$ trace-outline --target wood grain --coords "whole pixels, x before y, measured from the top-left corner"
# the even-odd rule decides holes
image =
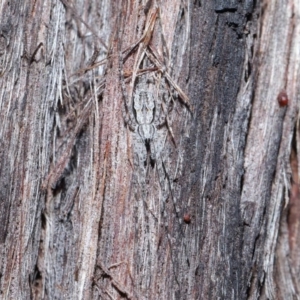
[[[296,299],[299,295],[299,169],[299,113],[300,5],[297,1],[177,1],[125,1],[63,0],[29,1],[3,0],[0,4],[0,115],[2,123],[0,130],[0,299],[11,299]],[[171,193],[166,202],[162,201],[162,191],[155,164],[148,166],[145,192],[133,181],[136,173],[132,131],[125,126],[121,108],[123,104],[119,72],[118,49],[131,47],[141,37],[147,17],[156,4],[159,8],[149,46],[156,51],[169,76],[188,97],[193,107],[193,113],[176,96],[168,114],[168,127],[164,124],[165,142],[162,155],[163,167]],[[124,74],[131,76],[137,52],[132,50],[124,63]],[[277,97],[284,90],[287,95],[288,105],[279,105]],[[158,68],[151,68],[159,76]]]

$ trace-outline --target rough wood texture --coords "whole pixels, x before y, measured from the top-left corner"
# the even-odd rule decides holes
[[[168,0],[164,1],[112,1],[80,0],[14,1],[3,0],[0,5],[0,61],[1,65],[0,92],[1,139],[0,148],[0,233],[1,253],[0,273],[1,299],[259,299],[297,299],[299,295],[300,243],[299,143],[300,21],[300,3],[296,1],[209,1]],[[119,50],[133,45],[142,35],[145,23],[156,5],[159,10],[149,45],[156,50],[171,77],[188,96],[193,106],[193,115],[179,97],[174,96],[168,115],[168,127],[165,123],[157,131],[166,139],[159,160],[141,166],[137,165],[134,132],[125,126],[122,111],[123,100],[119,70]],[[123,60],[127,88],[138,53],[135,49]],[[284,89],[289,99],[287,106],[280,106],[277,97]],[[167,77],[154,67],[146,76]],[[157,171],[160,163],[167,178],[162,179]],[[144,171],[146,180],[143,186],[137,182]],[[168,189],[168,200],[164,200],[164,184]]]

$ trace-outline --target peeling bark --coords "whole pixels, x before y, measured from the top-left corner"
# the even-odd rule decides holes
[[[0,27],[0,112],[2,123],[0,130],[0,221],[1,264],[0,273],[1,298],[7,299],[297,299],[299,295],[299,217],[299,155],[300,9],[298,1],[204,1],[89,1],[81,0],[13,1],[3,0],[0,5],[1,22]],[[164,92],[170,104],[163,102],[162,111],[167,111],[167,121],[156,128],[157,138],[164,140],[162,150],[154,152],[147,140],[136,146],[138,133],[125,124],[122,114],[124,103],[120,81],[124,79],[126,90],[134,92],[143,75],[150,83],[153,94],[159,80],[165,80]],[[159,68],[146,54],[139,68],[149,68],[130,85],[139,52],[139,44],[129,52],[124,51],[138,41],[146,43],[153,52],[163,68]],[[159,7],[151,35],[143,39],[146,24],[155,7]],[[120,77],[119,50],[124,54],[124,78]],[[145,162],[141,163],[136,148],[146,152]],[[284,91],[289,103],[278,102],[278,96]],[[138,117],[136,108],[132,107],[134,119]],[[192,104],[186,104],[185,93]],[[155,102],[154,115],[160,102]]]

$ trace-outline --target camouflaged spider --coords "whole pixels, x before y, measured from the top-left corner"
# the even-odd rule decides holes
[[[139,150],[139,155],[144,162],[144,164],[147,160],[147,151],[144,150],[149,150],[151,159],[154,164],[157,158],[157,147],[156,143],[158,142],[157,129],[164,124],[166,120],[166,116],[161,108],[161,103],[160,99],[155,100],[153,94],[147,90],[141,89],[134,93],[133,105],[126,102],[126,105],[122,106],[123,117],[126,124],[128,124],[129,128],[138,135],[137,139],[140,145]]]
[[[122,40],[124,31],[120,29],[118,35],[119,71],[123,102],[121,106],[124,121],[133,133],[132,140],[134,171],[134,181],[142,185],[142,189],[145,193],[145,184],[147,180],[149,168],[149,155],[151,166],[156,168],[163,198],[167,199],[169,193],[170,182],[166,182],[166,178],[171,177],[168,173],[164,158],[164,146],[168,132],[175,144],[175,139],[168,119],[168,115],[174,100],[173,96],[181,100],[186,107],[192,112],[192,107],[187,96],[176,83],[172,78],[168,71],[166,66],[167,60],[161,60],[160,56],[150,44],[155,26],[156,19],[159,13],[158,7],[154,7],[149,13],[146,19],[144,30],[140,38],[126,49],[122,50]],[[124,63],[133,52],[136,52],[133,64],[130,61],[131,70],[126,72],[127,82],[129,79],[128,91],[125,83],[124,68]],[[168,53],[164,46],[163,40],[162,43],[163,53]],[[124,28],[124,24],[119,27]],[[165,128],[160,128],[165,124]]]

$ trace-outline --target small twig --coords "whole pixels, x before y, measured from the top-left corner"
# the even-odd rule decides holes
[[[151,68],[139,69],[136,74],[137,78],[139,76],[141,76],[145,74],[159,70],[157,67],[153,67]],[[124,76],[127,80],[127,78],[132,76],[133,75],[133,71],[124,71]]]
[[[92,96],[87,102],[84,107],[81,113],[80,117],[78,117],[77,123],[74,130],[72,137],[68,142],[66,149],[60,159],[54,166],[44,181],[42,185],[43,189],[47,189],[49,187],[53,189],[55,189],[57,183],[63,174],[64,170],[66,169],[68,164],[71,157],[72,151],[75,144],[78,136],[84,126],[88,121],[88,117],[90,110],[92,106]],[[58,148],[60,148],[64,142],[64,140],[59,146]]]
[[[75,17],[83,23],[93,34],[99,40],[103,47],[107,50],[108,48],[104,41],[98,36],[96,31],[88,24],[83,20],[77,12],[75,8],[74,8],[65,0],[60,0],[63,4],[64,5],[73,13]]]
[[[149,46],[148,46],[151,51],[151,52],[147,49],[146,48],[145,52],[148,57],[160,70],[164,75],[168,81],[178,93],[180,97],[186,106],[187,106],[191,113],[193,113],[193,108],[188,97],[181,89],[166,70],[163,66],[161,62],[159,60],[153,49]]]
[[[94,285],[96,288],[100,296],[103,298],[103,294],[101,290],[96,281],[94,281]],[[111,298],[109,299],[115,300],[111,294],[106,290],[104,290],[104,293],[106,294]]]
[[[151,14],[148,22],[146,25],[145,30],[143,36],[143,40],[139,43],[139,47],[137,51],[136,58],[134,64],[132,73],[132,77],[130,87],[131,85],[130,95],[129,93],[130,99],[131,99],[136,78],[137,72],[141,63],[144,58],[145,54],[145,50],[146,50],[149,44],[152,37],[152,35],[155,23],[158,12],[158,8],[155,8],[153,12]]]
[[[102,59],[101,61],[93,63],[94,64],[88,64],[88,66],[80,69],[78,70],[69,77],[71,77],[76,75],[85,73],[86,72],[94,69],[95,68],[105,64],[106,63],[108,59],[106,58]]]
[[[98,264],[97,266],[101,268],[106,275],[110,277],[112,285],[116,288],[117,291],[123,295],[125,295],[129,300],[133,298],[129,292],[117,281],[111,273],[103,264],[99,263]]]
[[[105,292],[110,298],[110,299],[115,300],[115,299],[106,289]]]
[[[125,264],[127,268],[127,270],[132,281],[132,283],[134,282],[129,266],[128,262],[124,261],[121,261],[121,262],[114,264],[111,265],[107,268],[109,269],[117,267],[121,265],[121,264]]]

